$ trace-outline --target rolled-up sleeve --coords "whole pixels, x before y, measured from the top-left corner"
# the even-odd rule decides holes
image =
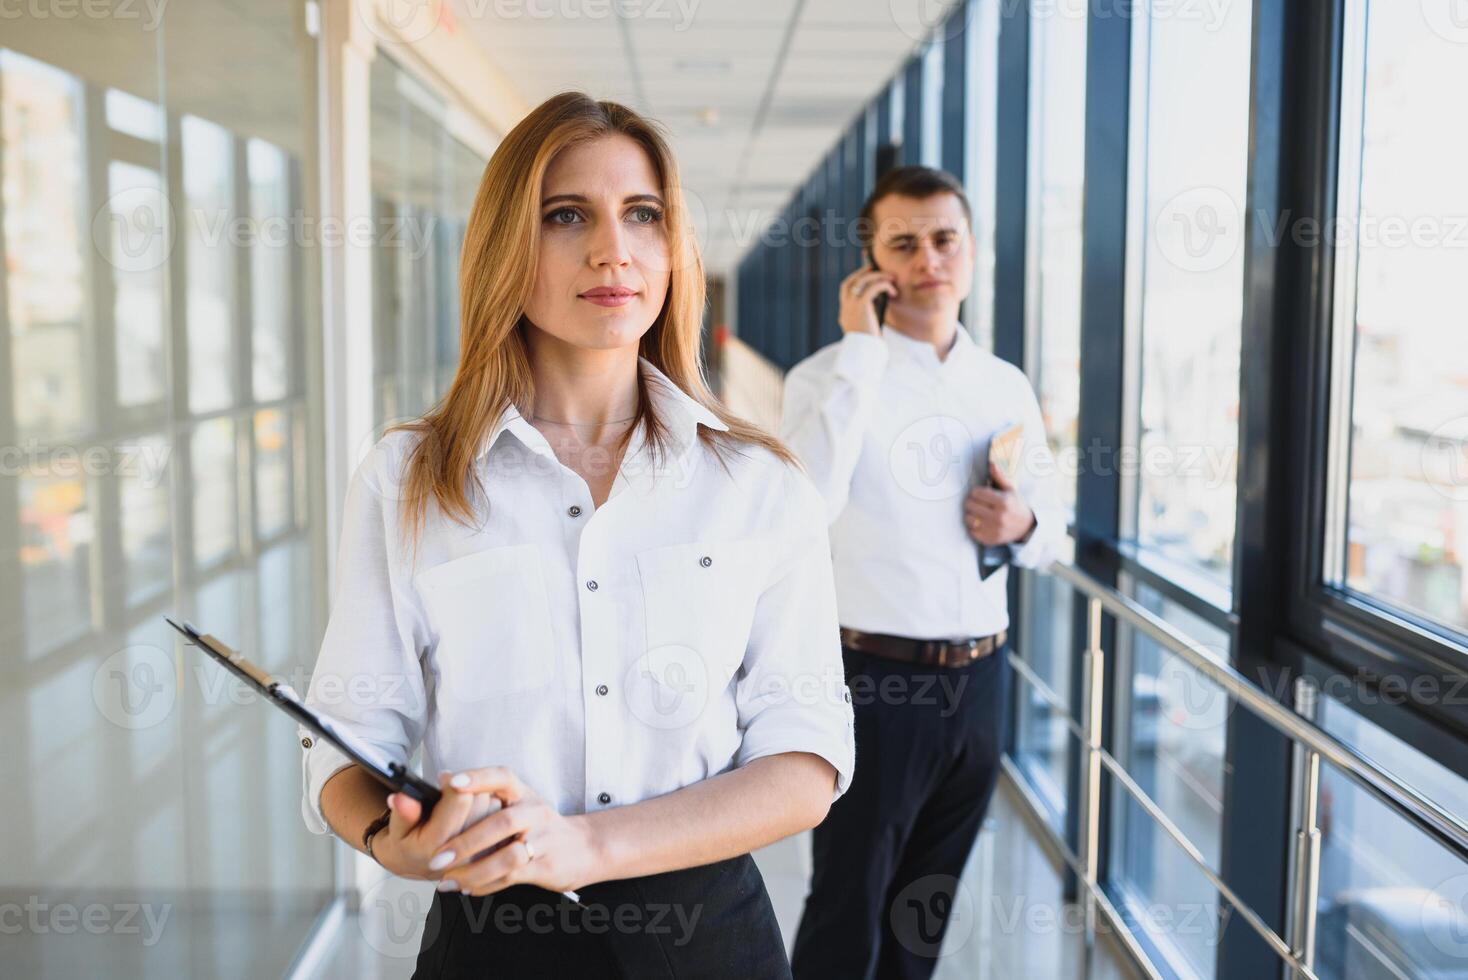
[[[822,498],[805,476],[791,471],[787,513],[791,521],[758,601],[735,693],[742,743],[734,762],[739,766],[757,758],[787,752],[809,752],[823,757],[838,772],[832,802],[849,788],[855,762],[852,698],[844,679],[832,565]]]
[[[382,495],[379,470],[385,456],[380,445],[354,473],[345,500],[331,611],[305,703],[388,759],[405,762],[422,738],[426,714],[423,669],[419,651],[424,649],[423,618],[410,582],[404,582],[393,557],[398,525],[395,500]],[[303,782],[302,816],[309,830],[320,835],[331,832],[319,806],[322,787],[335,773],[353,763],[338,750],[301,727]]]

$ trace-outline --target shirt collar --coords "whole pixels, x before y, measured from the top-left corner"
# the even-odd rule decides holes
[[[974,342],[961,322],[955,322],[955,339],[946,359],[940,362],[935,348],[930,342],[911,337],[885,324],[881,325],[881,333],[891,347],[905,351],[912,357],[936,364],[950,362],[963,351],[974,346]]]
[[[697,436],[697,426],[701,424],[719,431],[727,431],[729,427],[708,408],[685,392],[647,359],[639,355],[638,362],[650,400],[658,416],[684,450],[691,447]],[[531,450],[554,455],[544,436],[512,405],[508,405],[485,440],[476,458],[481,458],[490,451],[504,432],[509,431]],[[641,439],[633,439],[640,445]]]

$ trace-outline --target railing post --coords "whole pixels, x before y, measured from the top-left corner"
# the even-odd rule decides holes
[[[1085,937],[1088,954],[1094,944],[1098,913],[1095,893],[1098,886],[1100,819],[1100,789],[1101,749],[1104,684],[1104,653],[1101,646],[1103,605],[1097,598],[1087,598],[1087,643],[1082,662],[1082,699],[1080,725],[1086,736],[1081,748],[1078,854],[1085,878]]]
[[[1292,910],[1289,925],[1289,944],[1294,955],[1306,966],[1313,970],[1319,885],[1321,833],[1319,827],[1320,776],[1321,754],[1297,741],[1293,745],[1294,757],[1291,776],[1293,807],[1298,822],[1293,843]],[[1318,690],[1311,678],[1298,677],[1294,687],[1295,710],[1308,720],[1314,721],[1317,709]],[[1305,975],[1293,967],[1290,975],[1297,980]]]

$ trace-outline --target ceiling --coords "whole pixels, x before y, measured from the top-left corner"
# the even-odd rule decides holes
[[[952,8],[954,0],[446,0],[459,27],[485,49],[531,106],[559,91],[578,88],[597,98],[623,102],[663,123],[673,140],[694,215],[703,215],[700,237],[709,274],[729,274],[750,240],[801,183],[858,112]]]

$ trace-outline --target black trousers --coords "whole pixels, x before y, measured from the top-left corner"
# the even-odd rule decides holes
[[[961,668],[920,667],[844,649],[843,656],[855,714],[856,764],[852,784],[813,833],[813,877],[791,957],[795,980],[925,980],[932,975],[950,919],[971,930],[976,908],[958,880],[975,841],[997,780],[1008,699],[1007,648]]]
[[[749,854],[708,865],[648,876],[593,884],[579,890],[581,905],[539,887],[520,885],[480,898],[437,892],[428,916],[413,978],[547,978],[587,980],[737,980],[790,978],[790,969],[778,925],[761,875]]]

